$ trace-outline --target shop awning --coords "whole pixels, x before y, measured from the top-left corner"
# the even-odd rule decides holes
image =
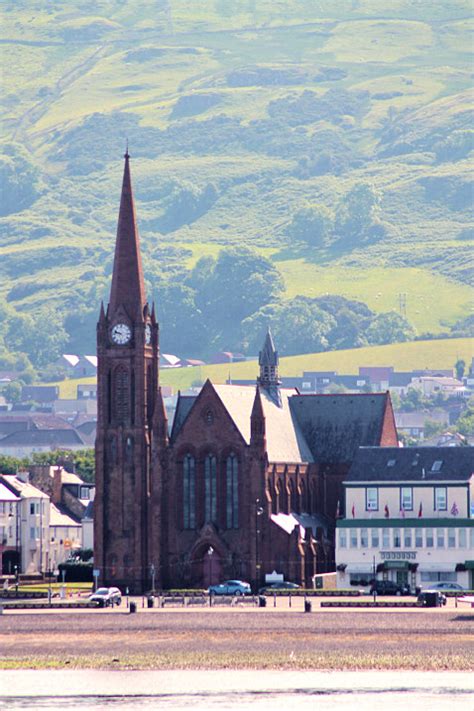
[[[466,560],[464,564],[467,570],[474,570],[474,560]]]
[[[384,564],[385,569],[389,569],[408,570],[410,565],[408,561],[401,561],[395,560],[397,561],[385,561]]]

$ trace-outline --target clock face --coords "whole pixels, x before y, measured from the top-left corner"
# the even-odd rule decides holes
[[[126,324],[122,323],[118,323],[112,327],[111,335],[112,339],[115,343],[119,345],[123,345],[129,342],[131,338],[131,331],[130,327]]]
[[[151,328],[149,324],[146,324],[145,329],[145,341],[148,346],[151,342],[151,337],[152,333],[151,332]]]

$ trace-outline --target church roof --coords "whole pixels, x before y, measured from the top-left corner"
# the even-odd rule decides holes
[[[179,392],[176,406],[171,433],[171,439],[174,439],[177,435],[182,427],[197,397],[198,396],[183,396]]]
[[[352,461],[359,446],[379,446],[388,394],[300,395],[297,390],[280,388],[281,404],[277,403],[264,388],[259,388],[265,422],[266,445],[269,462],[302,463],[315,462],[347,462]],[[251,431],[251,416],[255,398],[255,387],[250,386],[222,384],[211,384],[246,443],[250,445]],[[176,438],[196,400],[197,396],[179,396],[172,431],[172,439]]]
[[[374,394],[334,394],[297,395],[291,398],[291,410],[314,457],[314,461],[327,463],[352,461],[359,446],[379,446],[386,407],[388,403],[388,393],[378,393]]]

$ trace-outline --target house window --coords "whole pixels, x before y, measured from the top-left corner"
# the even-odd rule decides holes
[[[404,528],[404,547],[409,549],[412,545],[412,531],[410,528],[406,528],[405,530]]]
[[[444,548],[445,546],[445,530],[442,528],[438,528],[436,534],[437,544],[437,548]]]
[[[81,487],[80,492],[80,498],[83,499],[88,500],[90,496],[89,491],[90,491],[88,487]]]
[[[455,548],[456,546],[456,529],[452,528],[448,528],[448,548]]]
[[[30,527],[30,540],[35,540],[36,536],[36,528],[34,527]]]
[[[447,496],[446,487],[435,487],[434,492],[435,499],[434,503],[434,507],[436,511],[447,511]]]
[[[368,546],[368,529],[366,528],[361,528],[360,534],[361,540],[361,548],[367,548]]]
[[[205,457],[205,522],[216,522],[217,491],[217,468],[216,457],[210,454]]]
[[[228,529],[237,529],[239,524],[238,521],[238,460],[235,454],[230,454],[226,461],[226,523]]]
[[[35,504],[32,502],[30,502],[30,515],[34,515],[35,513]]]
[[[378,488],[372,487],[366,488],[366,511],[378,511]]]
[[[423,530],[418,528],[416,529],[415,530],[415,547],[418,548],[422,548],[423,546]]]
[[[393,542],[394,548],[400,548],[401,546],[401,538],[400,529],[396,527],[393,531]]]
[[[470,531],[470,546],[471,548],[474,547],[474,528],[471,528]]]
[[[386,528],[382,529],[382,544],[383,548],[389,548],[390,546],[390,529]]]
[[[186,529],[195,529],[196,525],[195,518],[195,459],[189,453],[184,457],[183,464],[183,527]]]
[[[402,487],[400,491],[400,511],[413,511],[413,491],[412,487]]]
[[[375,528],[371,530],[371,547],[374,548],[378,548],[379,546],[379,529]]]
[[[433,529],[429,528],[427,529],[426,530],[426,547],[429,548],[433,548],[434,546]]]
[[[357,548],[358,544],[358,536],[357,529],[350,529],[350,547],[353,548]]]
[[[340,529],[339,532],[339,547],[342,548],[346,548],[347,546],[347,534],[346,529]]]
[[[458,536],[458,544],[460,548],[465,548],[466,546],[466,539],[467,541],[466,533],[466,529],[459,529]]]

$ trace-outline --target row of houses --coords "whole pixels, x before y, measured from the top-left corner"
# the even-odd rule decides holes
[[[93,509],[94,487],[75,474],[67,471],[63,467],[35,466],[28,471],[20,471],[15,475],[0,475],[0,568],[3,576],[21,574],[38,575],[53,571],[79,549],[93,549]]]
[[[454,377],[452,369],[444,370],[431,370],[427,369],[402,372],[395,371],[393,367],[365,366],[359,368],[357,374],[339,374],[335,371],[304,371],[301,376],[287,377],[281,377],[282,386],[296,388],[303,393],[325,393],[333,386],[341,386],[349,391],[356,392],[379,392],[389,390],[403,398],[410,389],[417,389],[426,397],[432,397],[438,394],[452,398],[460,398],[468,396],[474,392],[474,377],[469,376],[460,380]],[[253,382],[249,380],[231,380],[235,384],[249,385]]]

